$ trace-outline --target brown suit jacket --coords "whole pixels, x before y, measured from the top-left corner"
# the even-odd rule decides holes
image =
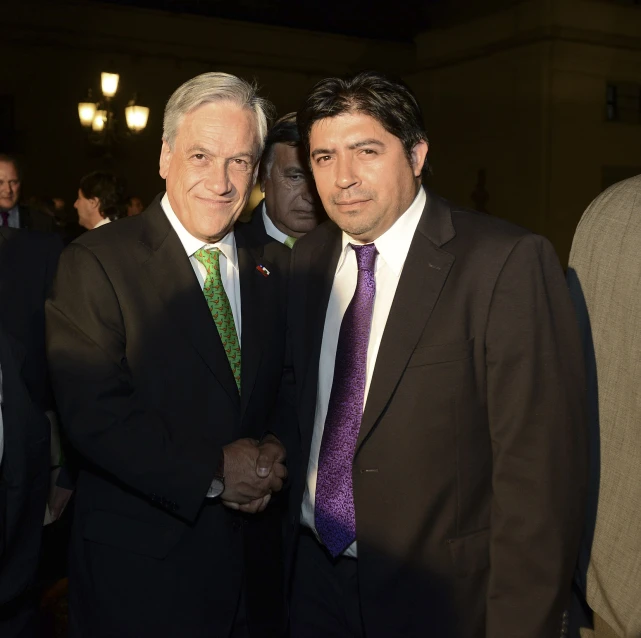
[[[586,478],[586,451],[584,375],[577,326],[561,269],[549,241],[489,216],[456,207],[429,193],[427,204],[412,241],[383,336],[363,416],[353,472],[362,613],[367,637],[539,638],[558,636],[570,593],[571,577],[580,538]],[[320,350],[326,310],[341,246],[339,229],[330,221],[295,244],[293,254],[288,324],[296,380],[302,461],[292,475],[292,532],[296,531],[313,428]]]

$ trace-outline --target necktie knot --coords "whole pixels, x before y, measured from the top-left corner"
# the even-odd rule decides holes
[[[219,261],[221,252],[219,248],[208,249],[202,248],[194,252],[194,256],[205,268],[209,276],[214,272],[220,272],[220,266]]]
[[[285,239],[284,244],[285,246],[291,249],[294,245],[297,240],[297,238],[295,237],[289,236]]]
[[[363,245],[358,245],[350,244],[356,255],[357,265],[359,271],[362,270],[368,271],[373,273],[375,270],[375,266],[376,256],[379,254],[374,243]]]

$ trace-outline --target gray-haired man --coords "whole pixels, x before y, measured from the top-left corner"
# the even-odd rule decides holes
[[[141,214],[101,228],[83,237],[63,253],[53,295],[47,305],[48,347],[57,399],[69,439],[84,459],[78,482],[70,571],[70,635],[74,637],[278,636],[281,617],[278,568],[278,523],[258,515],[285,479],[285,450],[274,435],[279,423],[273,424],[284,350],[284,299],[289,250],[249,227],[233,227],[253,188],[267,127],[267,105],[244,80],[226,74],[209,72],[187,82],[174,93],[166,106],[160,172],[168,188]]]

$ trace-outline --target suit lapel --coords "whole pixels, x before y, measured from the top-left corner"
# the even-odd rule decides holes
[[[145,212],[145,225],[141,241],[151,252],[142,267],[151,284],[156,290],[174,323],[183,335],[187,338],[225,390],[234,404],[239,406],[239,398],[236,383],[228,360],[204,296],[185,250],[160,205],[160,197]]]
[[[428,200],[410,247],[389,314],[378,353],[365,407],[357,444],[357,452],[371,432],[390,399],[423,332],[454,262],[454,256],[439,247],[454,236],[449,208],[444,200],[428,195]]]
[[[268,339],[276,315],[274,287],[278,276],[271,262],[264,255],[264,248],[247,228],[237,224],[235,234],[240,274],[242,327],[241,348],[241,417],[245,413],[254,387],[266,340]],[[260,266],[271,273],[267,276],[256,269]]]

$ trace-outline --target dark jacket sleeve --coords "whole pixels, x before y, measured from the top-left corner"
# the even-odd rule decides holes
[[[491,519],[491,568],[487,605],[487,638],[549,638],[560,635],[563,613],[568,604],[572,578],[582,528],[587,474],[586,419],[584,370],[576,320],[560,266],[551,244],[541,237],[529,235],[519,241],[508,258],[497,281],[489,313],[486,338],[488,377],[488,411],[493,454],[493,493]]]
[[[62,254],[52,295],[46,304],[47,348],[54,390],[63,430],[74,447],[84,459],[120,482],[181,518],[195,520],[216,470],[215,463],[221,452],[220,447],[206,442],[188,449],[175,443],[163,415],[148,409],[137,392],[127,361],[127,344],[124,323],[117,295],[103,267],[93,252],[78,244],[71,244]]]

